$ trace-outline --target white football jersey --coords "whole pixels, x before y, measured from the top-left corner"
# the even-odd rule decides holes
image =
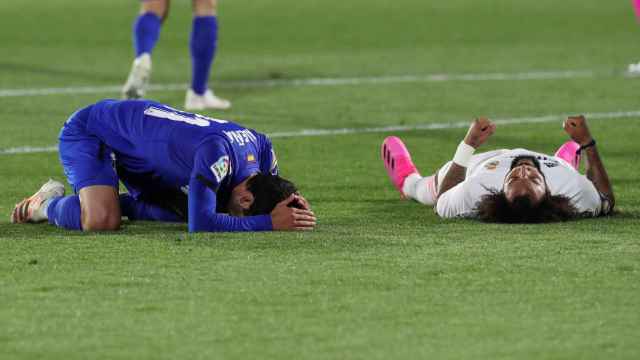
[[[505,177],[510,170],[511,164],[515,157],[523,155],[533,156],[537,158],[539,162],[551,195],[560,195],[570,198],[572,204],[578,211],[586,216],[598,216],[602,210],[602,201],[599,193],[591,182],[563,160],[559,158],[523,149],[515,149],[513,150],[497,150],[478,154],[473,156],[467,170],[465,180],[447,191],[439,197],[435,209],[438,215],[445,218],[460,217],[474,217],[476,213],[475,209],[482,196],[490,193],[490,189],[502,190]],[[441,183],[451,164],[450,161],[438,171],[438,182]]]

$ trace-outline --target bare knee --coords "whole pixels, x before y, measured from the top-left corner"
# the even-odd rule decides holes
[[[82,217],[82,227],[83,231],[114,231],[119,229],[121,224],[121,219],[120,214],[111,214],[105,211],[93,211],[92,213]]]
[[[120,229],[121,219],[121,210],[119,204],[119,199],[117,189],[110,186],[97,185],[87,187],[80,190],[81,217],[82,227],[84,231],[111,231]]]
[[[170,0],[146,0],[141,3],[140,12],[141,14],[146,13],[152,13],[159,17],[163,22],[168,17],[170,5]]]
[[[193,12],[194,16],[215,16],[217,13],[217,0],[192,0],[193,8]]]

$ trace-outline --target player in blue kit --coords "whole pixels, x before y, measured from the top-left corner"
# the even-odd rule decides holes
[[[132,220],[187,221],[189,232],[222,231],[309,230],[314,228],[316,219],[307,202],[297,191],[292,183],[278,176],[278,165],[271,142],[265,135],[231,122],[180,111],[156,102],[140,100],[104,100],[79,110],[68,119],[61,130],[59,149],[64,172],[76,195],[64,197],[64,185],[51,179],[35,194],[17,204],[11,216],[12,222],[17,223],[48,221],[61,228],[90,231],[119,229],[123,215]],[[118,194],[119,180],[127,187],[128,193]]]
[[[189,45],[191,58],[192,74],[190,87],[187,91],[184,105],[186,110],[195,111],[207,109],[225,110],[231,108],[231,102],[215,95],[208,84],[209,77],[217,46],[218,32],[217,9],[217,0],[192,0],[193,18]],[[133,35],[135,54],[135,58],[126,82],[122,90],[122,97],[128,99],[135,99],[144,97],[151,74],[152,65],[151,56],[159,38],[162,25],[168,16],[170,7],[170,0],[141,0],[140,12],[133,25]]]

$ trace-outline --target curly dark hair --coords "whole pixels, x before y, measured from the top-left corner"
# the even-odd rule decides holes
[[[249,209],[244,212],[246,216],[269,214],[275,207],[278,203],[284,200],[292,194],[297,192],[296,186],[291,182],[277,175],[264,174],[258,173],[247,181],[247,189],[254,195],[254,200]]]
[[[491,189],[489,194],[484,195],[476,205],[477,216],[480,220],[485,222],[508,223],[537,223],[566,221],[578,218],[580,213],[577,210],[571,203],[569,198],[564,196],[546,194],[540,203],[534,204],[529,197],[525,196],[515,197],[512,202],[508,201],[504,191],[500,190]]]

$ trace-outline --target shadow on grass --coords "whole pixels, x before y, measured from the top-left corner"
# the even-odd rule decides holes
[[[614,215],[608,217],[604,217],[601,219],[616,220],[633,220],[640,219],[640,211],[628,210],[626,210],[626,207],[623,207],[619,209],[616,208]]]
[[[581,234],[626,234],[637,230],[635,224],[639,224],[640,212],[622,210],[613,216],[591,219],[591,218],[561,223],[541,224],[491,224],[469,219],[440,219],[431,208],[412,202],[395,200],[373,199],[365,201],[354,201],[350,205],[359,204],[365,207],[372,203],[377,204],[360,213],[352,207],[344,210],[329,207],[324,209],[325,217],[320,214],[318,226],[313,232],[253,232],[231,233],[207,233],[189,234],[185,223],[136,222],[124,221],[121,230],[116,232],[94,232],[88,233],[66,230],[45,224],[13,224],[6,222],[0,223],[0,240],[12,240],[83,239],[92,240],[110,238],[126,241],[154,241],[209,246],[218,245],[222,242],[233,246],[257,246],[261,248],[279,248],[282,243],[300,243],[292,247],[334,246],[338,243],[344,243],[355,249],[361,245],[366,247],[378,242],[390,244],[396,241],[431,239],[466,241],[473,239],[493,237],[545,237],[552,239],[563,236]],[[252,245],[246,243],[258,243]]]
[[[132,236],[143,235],[151,238],[156,237],[165,237],[169,235],[173,236],[187,233],[187,229],[186,224],[174,223],[146,222],[134,222],[124,221],[121,230],[116,232],[91,232],[89,233],[78,231],[67,230],[46,224],[22,224],[0,223],[0,239],[25,240],[34,239],[49,238],[53,237],[58,238],[92,237],[99,236]]]

